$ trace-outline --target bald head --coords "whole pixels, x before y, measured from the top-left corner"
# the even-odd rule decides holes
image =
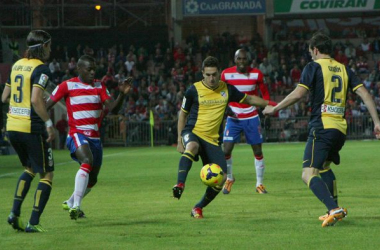
[[[249,55],[245,49],[238,49],[235,53],[235,62],[237,69],[237,71],[241,73],[245,73],[248,71],[249,65]]]

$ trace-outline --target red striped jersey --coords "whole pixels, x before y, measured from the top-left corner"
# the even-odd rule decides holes
[[[260,89],[261,95],[263,99],[267,100],[271,99],[267,88],[263,81],[263,75],[261,71],[255,68],[249,68],[247,73],[239,73],[236,66],[225,69],[221,75],[221,80],[229,84],[233,85],[241,92],[245,93],[249,95],[254,95],[258,96],[259,94],[258,90]],[[235,102],[230,102],[229,106],[235,114],[237,119],[241,120],[251,118],[258,115],[257,107]]]
[[[79,133],[91,138],[100,138],[99,128],[101,123],[103,107],[103,103],[107,100],[111,98],[104,84],[103,84],[98,80],[94,80],[92,85],[81,82],[78,76],[63,82],[57,86],[50,97],[55,102],[57,102],[64,97],[67,109],[69,129],[69,135],[73,135],[75,133]]]

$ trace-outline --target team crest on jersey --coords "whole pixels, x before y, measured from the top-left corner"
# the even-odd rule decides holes
[[[189,139],[189,134],[187,134],[183,136],[183,139],[186,143]]]
[[[225,91],[221,91],[221,95],[222,97],[226,97],[226,92]]]
[[[39,85],[45,88],[49,79],[50,78],[46,75],[45,74],[41,74],[40,78],[38,82]]]

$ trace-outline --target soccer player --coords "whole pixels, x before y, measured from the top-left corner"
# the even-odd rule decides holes
[[[339,166],[340,161],[339,152],[343,146],[346,138],[347,123],[344,117],[348,91],[351,90],[360,96],[364,102],[374,122],[374,131],[378,140],[380,137],[380,123],[374,102],[368,92],[359,79],[349,68],[330,57],[332,50],[332,43],[330,38],[322,33],[315,33],[311,39],[309,45],[309,51],[314,61],[307,64],[302,73],[299,85],[275,107],[267,106],[262,113],[267,114],[272,114],[295,103],[303,97],[306,93],[310,92],[311,108],[311,116],[309,124],[309,134],[304,153],[302,179],[318,199],[324,203],[328,210],[328,214],[319,218],[323,220],[322,227],[331,226],[343,218],[347,215],[347,209],[338,206],[337,199],[336,178],[330,166],[331,162]]]
[[[266,194],[267,192],[263,184],[265,166],[264,162],[264,158],[262,150],[262,139],[260,118],[259,117],[257,107],[235,102],[230,102],[229,106],[232,112],[228,115],[223,138],[224,153],[227,164],[227,179],[222,191],[225,194],[229,194],[235,180],[233,176],[232,167],[232,153],[235,143],[240,141],[240,134],[244,132],[247,143],[251,145],[255,159],[256,177],[256,192],[262,194]],[[254,95],[258,96],[259,89],[264,100],[269,100],[270,98],[268,90],[263,81],[263,74],[259,69],[250,68],[249,63],[249,56],[244,49],[238,49],[235,54],[235,62],[236,66],[225,69],[221,75],[221,80],[236,87],[239,91],[250,95]]]
[[[63,208],[69,211],[70,218],[75,220],[85,216],[81,208],[81,202],[84,196],[88,194],[93,186],[97,183],[97,177],[102,164],[103,152],[99,129],[103,115],[103,104],[111,113],[117,113],[121,106],[126,95],[131,88],[131,84],[132,78],[128,78],[119,85],[119,94],[116,100],[111,97],[104,84],[94,78],[96,68],[95,59],[87,55],[79,57],[77,68],[79,76],[63,82],[57,86],[47,102],[48,110],[57,102],[63,98],[65,99],[68,115],[69,131],[67,141],[67,147],[70,151],[72,158],[80,164],[80,168],[77,173],[75,179],[75,188],[71,197],[63,203]]]
[[[49,69],[44,63],[49,59],[51,48],[51,36],[46,32],[42,30],[33,30],[28,35],[26,40],[27,46],[26,57],[19,60],[14,64],[2,95],[2,102],[10,102],[7,123],[7,129],[10,141],[12,145],[17,153],[21,163],[25,169],[19,178],[14,196],[13,205],[10,215],[8,217],[8,222],[15,230],[29,232],[43,232],[47,231],[40,225],[40,218],[49,199],[52,187],[54,164],[50,142],[54,139],[55,135],[53,125],[45,106],[44,92],[51,77]],[[34,203],[32,213],[28,223],[25,228],[20,218],[22,204],[29,190],[36,173],[39,173],[40,179],[34,197]]]
[[[220,186],[212,187],[207,187],[206,192],[200,201],[194,207],[191,212],[191,216],[195,218],[203,218],[202,209],[206,206],[218,195],[222,188],[226,178],[226,163],[223,152],[221,147],[222,125],[224,114],[229,102],[236,102],[265,107],[269,102],[259,97],[245,94],[240,92],[233,86],[219,80],[220,76],[218,60],[214,57],[209,56],[203,61],[202,66],[203,80],[195,83],[186,91],[179,116],[178,125],[178,144],[177,149],[182,155],[179,162],[179,166],[177,183],[173,188],[173,197],[179,199],[183,193],[187,176],[193,162],[198,160],[200,156],[204,165],[210,163],[218,164],[222,169],[224,173],[223,181]]]

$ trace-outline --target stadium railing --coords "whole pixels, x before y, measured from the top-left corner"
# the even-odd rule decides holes
[[[102,133],[103,141],[105,146],[152,146],[151,135],[153,130],[153,146],[166,145],[175,145],[177,137],[177,121],[162,121],[158,124],[155,124],[152,130],[149,121],[127,121],[123,118],[119,116],[107,116],[103,124]],[[295,117],[284,119],[270,117],[272,118],[261,119],[262,125],[262,132],[265,142],[289,142],[306,141],[308,134],[308,125],[309,117]],[[370,116],[365,115],[357,117],[352,117],[348,119],[347,140],[353,140],[374,139],[372,120]],[[244,134],[242,135],[241,142],[245,142]]]

